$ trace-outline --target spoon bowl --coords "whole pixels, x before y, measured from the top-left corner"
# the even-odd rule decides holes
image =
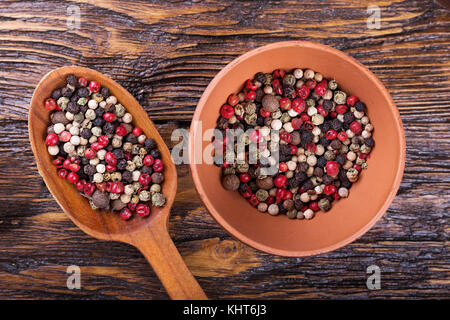
[[[44,76],[36,88],[32,98],[28,121],[30,141],[38,169],[48,188],[60,206],[73,222],[86,233],[98,239],[124,242],[135,246],[144,254],[163,284],[172,299],[206,299],[205,294],[187,267],[172,241],[169,235],[167,226],[171,207],[175,198],[177,187],[177,173],[169,151],[153,122],[148,117],[146,112],[129,92],[113,80],[98,72],[87,68],[69,66],[54,70]],[[155,139],[164,164],[164,181],[162,185],[162,192],[167,200],[165,206],[158,208],[152,206],[150,216],[143,218],[137,216],[128,221],[121,219],[118,214],[102,210],[93,210],[86,199],[78,193],[75,187],[65,180],[58,177],[56,168],[52,163],[53,157],[48,153],[45,141],[48,126],[50,122],[50,111],[43,106],[46,98],[51,96],[52,90],[66,85],[66,77],[70,74],[88,79],[98,81],[102,87],[107,87],[111,92],[133,117],[133,124],[141,128],[146,136]]]

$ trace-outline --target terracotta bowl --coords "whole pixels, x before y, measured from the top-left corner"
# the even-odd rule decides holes
[[[340,51],[327,46],[309,42],[291,41],[271,44],[251,51],[239,57],[227,65],[211,82],[203,94],[196,109],[190,131],[190,165],[195,186],[203,202],[216,221],[236,238],[255,248],[272,254],[296,257],[314,255],[331,251],[349,244],[369,230],[383,215],[393,200],[399,187],[403,173],[405,158],[405,139],[401,120],[397,109],[388,91],[374,74],[356,60]],[[252,77],[259,71],[270,72],[278,68],[289,70],[297,67],[310,68],[321,73],[327,78],[336,79],[341,87],[349,93],[357,96],[367,104],[368,114],[375,129],[373,136],[376,144],[368,161],[368,169],[364,170],[358,182],[353,185],[348,198],[333,202],[332,209],[328,212],[318,212],[312,220],[289,220],[286,215],[272,216],[266,213],[260,213],[236,192],[225,191],[220,182],[220,169],[212,164],[194,164],[195,153],[194,144],[203,150],[210,142],[202,141],[202,131],[215,128],[220,109],[230,93],[238,92],[245,80]]]

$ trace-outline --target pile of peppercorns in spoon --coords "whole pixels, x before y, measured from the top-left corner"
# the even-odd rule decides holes
[[[366,105],[355,96],[351,96],[338,87],[336,80],[326,80],[322,74],[309,69],[296,69],[289,72],[278,69],[270,73],[257,73],[253,79],[248,79],[239,93],[230,95],[226,103],[221,107],[216,129],[221,131],[221,138],[213,140],[216,155],[222,156],[228,151],[234,152],[234,159],[238,159],[234,142],[242,141],[240,136],[236,134],[230,138],[229,132],[237,132],[241,130],[248,133],[247,148],[250,142],[267,147],[258,149],[257,158],[266,157],[270,166],[275,164],[275,171],[272,175],[261,169],[267,166],[260,161],[256,163],[248,162],[248,149],[243,163],[239,161],[215,163],[222,167],[222,184],[225,189],[237,191],[261,212],[267,212],[272,215],[285,214],[292,219],[312,219],[318,210],[329,211],[334,200],[347,197],[352,184],[358,180],[361,170],[367,168],[367,159],[374,145],[372,135],[373,127],[366,113]]]
[[[92,208],[116,211],[120,212],[120,217],[125,220],[130,219],[134,213],[143,217],[150,215],[151,206],[159,207],[165,205],[165,198],[161,192],[161,185],[164,180],[164,166],[155,140],[144,135],[141,128],[133,126],[132,117],[110,92],[108,88],[102,86],[95,80],[89,81],[82,77],[78,78],[72,74],[66,77],[67,85],[62,88],[55,89],[50,97],[45,100],[44,104],[47,109],[52,111],[50,115],[51,124],[48,128],[45,141],[50,155],[54,156],[53,164],[58,168],[57,175],[73,184],[84,197],[88,198]]]

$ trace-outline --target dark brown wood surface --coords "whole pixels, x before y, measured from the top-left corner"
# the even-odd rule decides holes
[[[226,299],[245,298],[276,299],[326,298],[450,298],[449,210],[450,206],[450,93],[450,12],[432,1],[248,1],[94,1],[3,1],[0,5],[0,298],[53,299],[167,299],[167,294],[143,256],[134,248],[124,244],[99,241],[86,235],[67,218],[49,193],[38,173],[28,140],[27,115],[33,90],[44,74],[57,67],[71,64],[95,69],[112,77],[132,93],[156,123],[170,147],[170,132],[176,128],[187,128],[198,100],[208,83],[222,67],[239,55],[258,46],[284,40],[310,40],[333,46],[353,56],[372,70],[391,92],[402,116],[407,142],[406,172],[397,196],[387,213],[368,233],[353,243],[332,253],[306,258],[282,258],[259,252],[230,237],[210,216],[197,195],[186,165],[178,166],[178,192],[170,220],[170,233],[188,266],[210,298]],[[366,287],[366,268],[375,264],[381,269],[381,289],[372,291]],[[81,269],[81,290],[68,290],[66,268],[77,264]],[[378,5],[381,11],[381,29],[368,29],[366,22],[368,5]],[[67,8],[70,4],[80,7],[80,30],[67,28]]]

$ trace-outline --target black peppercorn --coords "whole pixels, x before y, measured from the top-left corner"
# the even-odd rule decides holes
[[[310,132],[302,132],[301,137],[301,141],[302,145],[304,145],[312,142],[314,138],[314,135]]]
[[[144,143],[144,145],[147,151],[148,152],[156,147],[156,143],[154,139],[148,138],[147,138]]]
[[[153,171],[152,167],[148,166],[143,166],[142,169],[142,173],[151,175],[153,172]]]
[[[151,150],[149,154],[154,158],[156,159],[161,157],[161,155],[158,149],[155,149]]]
[[[322,146],[327,147],[329,145],[331,141],[329,140],[324,136],[320,138],[319,142]]]
[[[343,123],[337,119],[335,119],[331,121],[331,125],[332,129],[336,131],[340,131],[342,129],[343,125]]]
[[[348,181],[341,181],[341,186],[348,189],[351,188],[352,184],[351,182],[347,180]]]
[[[133,181],[132,177],[132,173],[131,172],[127,170],[122,173],[122,180],[127,182],[131,182]]]
[[[52,98],[55,100],[57,100],[62,96],[61,91],[60,89],[55,89],[52,93]]]
[[[82,105],[84,106],[80,106],[80,112],[84,113],[82,114],[87,113],[85,112],[89,109],[87,105]]]
[[[96,117],[103,117],[103,115],[105,112],[106,111],[102,108],[96,108],[95,111]]]
[[[239,187],[239,191],[240,193],[244,193],[248,190],[249,186],[249,185],[245,183],[241,183]]]
[[[304,183],[303,183],[302,187],[306,190],[310,190],[314,188],[314,185],[311,180],[308,180]]]
[[[349,124],[355,120],[355,117],[353,113],[352,112],[348,112],[344,114],[344,122],[345,124]]]
[[[129,133],[125,138],[125,142],[129,142],[133,144],[136,144],[137,142],[137,138],[133,133]]]
[[[120,159],[117,163],[117,169],[122,171],[126,169],[127,165],[127,160],[125,159]]]
[[[80,111],[80,107],[77,103],[70,101],[67,105],[67,111],[73,114],[75,114],[79,112]]]
[[[300,184],[300,180],[295,177],[288,180],[288,184],[289,188],[294,188],[299,186]]]
[[[76,87],[78,85],[78,81],[77,77],[73,74],[69,74],[66,78],[66,82],[70,85],[74,87]]]
[[[113,150],[113,153],[117,159],[117,160],[122,159],[126,156],[125,155],[123,149],[119,148]]]
[[[284,88],[283,91],[284,96],[290,99],[294,99],[296,95],[296,92],[294,87],[292,86],[288,86]]]
[[[342,166],[346,161],[346,157],[342,154],[338,154],[335,159],[335,160],[338,164]]]
[[[75,94],[71,96],[70,101],[74,103],[77,103],[79,98],[76,94]]]
[[[85,87],[82,87],[77,90],[77,95],[82,98],[86,98],[89,97],[90,93],[89,89]]]
[[[280,203],[279,205],[278,203],[279,213],[282,214],[286,214],[288,210],[284,207],[282,203]]]
[[[365,112],[366,110],[366,104],[360,101],[358,101],[354,106],[357,111],[360,112]]]
[[[106,87],[102,87],[100,92],[101,94],[105,99],[109,97],[110,95],[110,90],[107,88]]]
[[[334,180],[333,177],[332,177],[327,174],[325,175],[324,175],[322,179],[324,184],[327,185],[331,184]]]
[[[364,141],[364,144],[368,147],[373,148],[375,144],[374,139],[372,137],[368,137],[370,138],[366,138]]]
[[[107,135],[110,134],[114,134],[115,130],[114,125],[112,123],[108,122],[106,122],[103,126],[102,131],[103,129],[103,133]]]
[[[342,145],[341,141],[340,141],[336,139],[332,140],[330,144],[331,148],[334,148],[332,149],[336,150],[340,149]]]
[[[90,139],[88,138],[92,137],[92,131],[87,128],[83,128],[83,130],[81,130],[81,137],[85,139]]]
[[[308,170],[309,166],[306,162],[302,162],[298,164],[298,167],[301,172],[306,172]]]
[[[98,117],[96,118],[92,121],[92,122],[94,126],[98,126],[99,127],[103,126],[103,125],[105,122],[103,118],[99,117]]]
[[[303,171],[299,171],[295,173],[295,178],[299,180],[299,184],[300,183],[306,180],[307,179],[307,175]]]
[[[254,79],[262,84],[264,84],[266,81],[266,75],[264,73],[260,72],[259,72],[255,75]]]
[[[96,167],[92,165],[89,164],[84,167],[84,171],[87,175],[91,176],[95,174],[97,171],[96,172]]]
[[[314,175],[320,178],[321,177],[323,176],[324,172],[323,168],[319,167],[316,167],[314,170]]]
[[[327,163],[327,161],[324,156],[320,156],[317,160],[317,166],[320,167],[325,167],[326,163]]]
[[[289,155],[291,151],[291,149],[289,145],[285,144],[281,144],[279,147],[280,154],[283,155]]]
[[[263,90],[260,88],[258,88],[255,92],[256,97],[255,98],[255,102],[259,102],[260,103],[265,94]],[[260,105],[259,107],[261,107]],[[259,111],[259,108],[258,109]]]
[[[69,98],[70,98],[73,92],[73,90],[72,89],[68,87],[65,87],[61,89],[61,92],[62,96]]]
[[[330,112],[332,111],[333,107],[333,102],[330,100],[324,100],[322,104],[322,108],[323,107],[325,111]]]

